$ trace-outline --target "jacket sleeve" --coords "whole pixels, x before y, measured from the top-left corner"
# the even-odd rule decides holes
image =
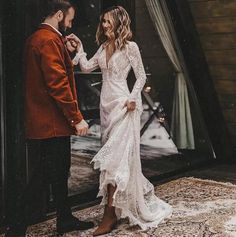
[[[88,73],[95,70],[95,69],[99,68],[98,62],[98,58],[102,49],[102,45],[90,60],[87,59],[87,54],[84,52],[83,47],[81,42],[81,46],[79,52],[78,51],[75,57],[74,57],[72,61],[74,65],[75,65],[79,64],[82,72],[86,72]]]
[[[79,110],[77,100],[73,96],[67,74],[63,54],[61,50],[61,46],[56,42],[52,40],[50,40],[42,46],[41,51],[41,66],[46,84],[50,95],[54,100],[65,116],[70,124],[73,126],[80,122],[84,118]]]
[[[129,44],[128,49],[127,55],[128,57],[134,72],[136,79],[136,81],[134,85],[131,93],[129,97],[129,101],[136,101],[136,100],[140,94],[146,82],[146,75],[143,64],[140,52],[138,47],[136,43],[134,42],[130,42],[130,46]]]

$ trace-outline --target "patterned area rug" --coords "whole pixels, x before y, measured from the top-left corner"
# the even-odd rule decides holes
[[[198,179],[189,177],[191,178],[181,178],[156,187],[155,191],[158,196],[169,203],[173,206],[173,215],[168,219],[167,219],[156,228],[146,231],[142,231],[136,227],[129,227],[126,220],[122,220],[113,232],[103,236],[124,237],[151,237],[149,236],[161,237],[225,237],[236,236],[236,186],[229,183],[223,183],[207,180]],[[29,227],[28,236],[37,237],[56,236],[55,227],[55,219]],[[98,205],[90,208],[75,212],[74,214],[81,219],[86,220],[93,220],[96,225],[102,216],[102,208]],[[94,229],[82,232],[72,232],[63,236],[72,237],[78,236],[83,237],[89,237]]]

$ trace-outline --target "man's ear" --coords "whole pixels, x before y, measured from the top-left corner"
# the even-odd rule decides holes
[[[58,22],[61,22],[62,21],[64,17],[64,13],[60,10],[56,12],[55,17],[57,18]]]

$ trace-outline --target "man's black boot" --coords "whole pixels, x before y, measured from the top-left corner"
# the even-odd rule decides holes
[[[86,230],[94,227],[94,223],[93,222],[89,222],[81,221],[72,215],[65,217],[58,217],[57,220],[57,231],[59,234],[63,234],[69,232],[77,230]]]

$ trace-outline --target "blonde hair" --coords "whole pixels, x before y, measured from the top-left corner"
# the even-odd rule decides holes
[[[114,6],[107,9],[101,14],[100,18],[100,22],[97,29],[96,37],[96,41],[98,45],[102,44],[107,41],[111,41],[114,40],[115,44],[115,49],[119,49],[120,50],[124,48],[127,43],[127,41],[131,39],[132,37],[132,33],[130,27],[131,20],[127,12],[123,7],[119,6]],[[111,30],[108,35],[109,36],[105,35],[105,33],[102,24],[105,14],[108,14],[108,17],[112,20],[110,21],[112,26]]]

